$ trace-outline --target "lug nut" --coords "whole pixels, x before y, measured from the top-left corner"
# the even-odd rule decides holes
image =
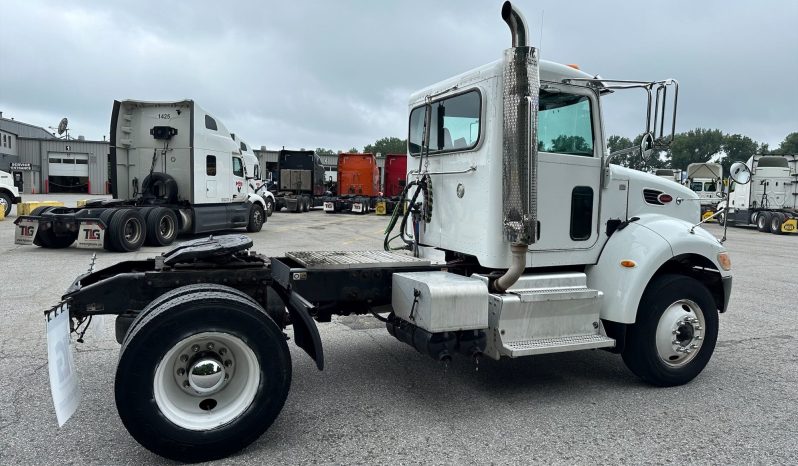
[[[696,344],[692,344],[691,347],[693,349],[697,349],[698,347],[698,345]]]
[[[200,349],[199,345],[196,345],[196,344],[191,347],[192,352],[198,352]]]
[[[212,342],[210,344],[209,342],[206,346],[208,350],[213,350],[215,346]]]
[[[183,387],[185,388],[189,388],[190,386],[189,382],[188,381],[184,381],[183,383]]]
[[[218,352],[219,352],[219,354],[223,356],[227,353],[227,349],[225,348],[220,348]]]
[[[179,376],[183,376],[185,373],[185,369],[181,368],[178,368],[177,371],[177,375]]]
[[[180,361],[183,362],[187,362],[189,358],[187,355],[184,354],[180,356]]]
[[[228,359],[224,363],[225,366],[228,367],[232,366],[232,361]]]
[[[695,337],[695,339],[701,341],[699,340],[703,340],[703,337],[700,335],[699,335]]]

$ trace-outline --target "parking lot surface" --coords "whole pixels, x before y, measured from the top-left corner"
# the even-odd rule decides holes
[[[284,410],[269,430],[250,447],[218,464],[377,463],[551,463],[555,464],[632,463],[798,464],[798,272],[798,235],[778,236],[736,227],[729,230],[728,248],[733,260],[734,288],[729,311],[721,316],[718,346],[706,370],[688,386],[656,389],[641,382],[626,369],[619,356],[603,351],[587,351],[499,361],[483,360],[478,369],[464,358],[456,358],[448,369],[390,336],[381,323],[371,317],[341,317],[320,326],[327,367],[321,373],[303,352],[290,343],[293,360],[293,383]],[[0,391],[0,464],[168,464],[138,445],[127,433],[117,415],[112,392],[119,348],[114,338],[111,317],[86,335],[86,343],[76,345],[75,360],[82,390],[82,407],[64,427],[58,429],[48,386],[45,327],[42,310],[56,303],[75,277],[88,268],[92,252],[78,249],[55,250],[13,245],[13,215],[0,223],[0,366],[4,389]],[[257,251],[272,257],[291,250],[380,249],[387,217],[326,214],[318,210],[305,214],[275,213],[260,232],[252,235]],[[154,256],[167,248],[144,248],[132,254],[97,252],[97,267]],[[707,229],[719,237],[722,228],[710,224]],[[68,204],[77,198],[63,195]]]

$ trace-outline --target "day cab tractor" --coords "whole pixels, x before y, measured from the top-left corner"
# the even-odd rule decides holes
[[[316,323],[330,321],[335,315],[370,314],[384,322],[388,333],[439,362],[458,357],[495,360],[599,348],[620,354],[629,370],[655,386],[677,386],[693,380],[708,364],[718,337],[719,314],[728,311],[732,280],[730,256],[721,242],[700,227],[698,197],[688,188],[649,174],[610,164],[601,119],[602,102],[614,92],[629,88],[646,91],[651,102],[640,152],[645,158],[671,140],[676,119],[669,121],[670,138],[653,121],[664,121],[666,97],[676,99],[676,81],[609,81],[561,64],[540,60],[521,13],[506,1],[501,14],[511,31],[512,44],[499,60],[421,90],[410,97],[407,183],[401,194],[408,210],[392,217],[384,251],[293,251],[279,257],[264,257],[249,250],[253,242],[243,235],[221,236],[186,243],[153,259],[124,262],[79,276],[58,305],[47,312],[52,384],[58,422],[64,422],[76,407],[76,378],[70,368],[69,330],[84,332],[93,315],[115,314],[117,340],[122,344],[115,380],[116,407],[124,425],[138,442],[159,455],[182,461],[199,461],[225,457],[245,447],[267,430],[283,408],[290,387],[292,366],[286,332],[291,325],[293,341],[323,369],[326,357]]]
[[[172,244],[179,234],[209,233],[235,228],[245,228],[250,232],[259,232],[266,220],[264,199],[248,189],[244,161],[239,146],[222,123],[191,100],[172,102],[151,102],[127,100],[114,102],[110,130],[110,174],[113,199],[90,200],[82,207],[39,207],[28,216],[20,216],[14,221],[17,225],[15,243],[25,245],[34,244],[47,248],[66,248],[75,243],[78,248],[105,248],[112,251],[125,252],[138,250],[142,245],[163,246]]]
[[[1,214],[5,217],[9,215],[13,205],[21,202],[21,197],[18,189],[15,185],[11,174],[4,171],[0,171],[0,208]]]

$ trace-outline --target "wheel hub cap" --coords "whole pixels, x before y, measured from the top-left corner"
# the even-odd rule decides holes
[[[685,365],[695,357],[701,348],[705,323],[703,313],[700,308],[695,302],[688,300],[680,300],[668,306],[661,317],[657,327],[656,340],[657,351],[660,358],[666,365],[676,367]]]

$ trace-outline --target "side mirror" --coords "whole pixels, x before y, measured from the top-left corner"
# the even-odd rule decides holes
[[[741,162],[735,162],[730,169],[730,177],[735,183],[743,185],[749,183],[751,180],[751,171],[745,163]]]
[[[650,133],[646,133],[641,140],[640,145],[641,156],[644,161],[647,161],[651,156],[653,152],[653,135]]]

